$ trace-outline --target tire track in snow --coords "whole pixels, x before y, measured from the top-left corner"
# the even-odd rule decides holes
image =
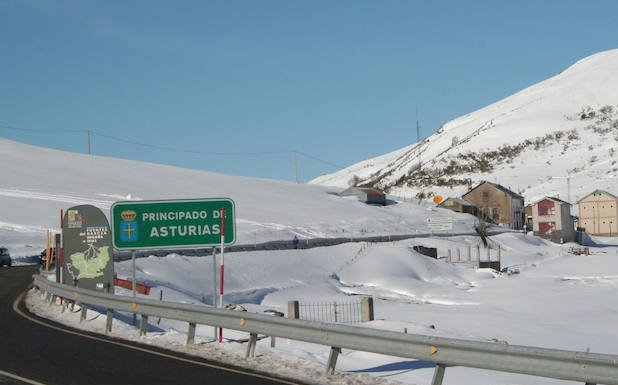
[[[21,225],[17,224],[4,222],[0,222],[0,230],[6,230],[15,232],[26,233],[45,233],[47,228],[36,226]]]
[[[58,194],[48,193],[41,191],[10,189],[0,189],[0,196],[15,198],[29,199],[62,202],[74,204],[90,204],[102,209],[109,209],[113,202],[109,200],[95,199],[72,195]]]

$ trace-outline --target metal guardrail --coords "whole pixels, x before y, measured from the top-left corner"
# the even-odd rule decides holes
[[[385,235],[367,236],[357,236],[330,238],[313,238],[301,240],[296,246],[292,239],[288,240],[280,240],[249,244],[237,244],[225,246],[225,252],[239,252],[263,250],[273,250],[306,249],[318,247],[333,246],[345,243],[356,242],[370,242],[374,243],[399,241],[408,239],[434,237],[477,236],[479,235],[473,232],[450,232],[440,233],[424,233]],[[213,251],[213,247],[208,248],[186,249],[172,249],[140,250],[135,253],[137,258],[152,256],[166,256],[172,253],[188,256],[202,256],[211,255]],[[132,252],[127,251],[114,250],[114,261],[122,261],[131,259]],[[502,229],[494,229],[489,232],[488,236],[495,235],[507,232],[513,232],[516,230]]]
[[[255,350],[255,343],[259,334],[330,346],[331,352],[326,372],[334,370],[338,353],[342,348],[421,360],[437,363],[432,385],[441,385],[446,366],[459,366],[530,375],[595,384],[618,385],[618,355],[612,355],[473,341],[391,332],[360,327],[283,318],[260,314],[232,311],[201,306],[111,295],[58,284],[36,274],[33,285],[49,295],[80,303],[107,309],[109,327],[111,331],[110,318],[114,310],[140,314],[146,317],[151,316],[188,322],[190,334],[195,331],[195,325],[200,324],[247,332],[250,336],[247,355]],[[192,342],[193,336],[189,336],[188,343]]]

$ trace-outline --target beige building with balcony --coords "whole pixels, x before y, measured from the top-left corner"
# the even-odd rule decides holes
[[[618,198],[610,193],[601,190],[597,190],[580,199],[577,203],[579,208],[579,227],[585,229],[586,233],[593,235],[608,236],[614,236],[618,235]]]

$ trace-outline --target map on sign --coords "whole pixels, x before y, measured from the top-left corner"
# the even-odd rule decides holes
[[[76,279],[90,278],[90,279],[99,277],[104,275],[106,267],[110,260],[109,247],[105,246],[105,247],[98,248],[93,245],[89,245],[89,248],[83,252],[78,252],[71,255],[69,257],[71,268],[68,268]],[[74,270],[77,270],[77,275],[74,274]]]

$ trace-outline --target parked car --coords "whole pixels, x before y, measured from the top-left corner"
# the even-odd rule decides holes
[[[12,262],[8,249],[4,247],[0,247],[0,266],[6,265],[7,266],[11,266]]]

